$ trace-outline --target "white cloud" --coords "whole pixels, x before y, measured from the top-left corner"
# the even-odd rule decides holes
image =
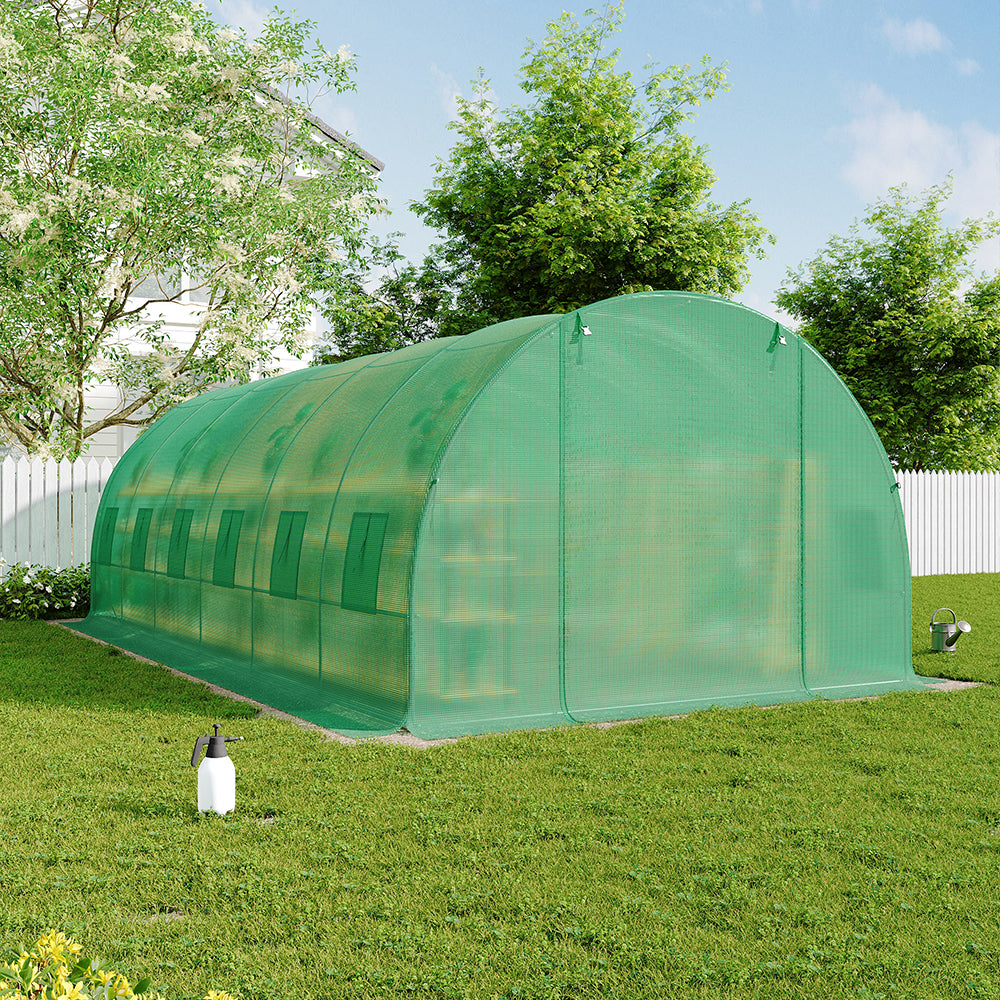
[[[916,55],[929,52],[943,51],[949,47],[949,42],[933,23],[919,18],[905,23],[893,18],[888,18],[883,22],[882,31],[895,51],[908,55]]]
[[[962,160],[955,172],[955,191],[953,200],[955,209],[964,216],[980,216],[1000,209],[1000,132],[992,132],[977,122],[970,122],[961,126],[958,134]]]
[[[458,100],[462,95],[461,89],[455,79],[435,65],[431,65],[431,71],[438,93],[440,104],[446,116],[450,119],[456,118],[458,111]]]
[[[1000,199],[1000,133],[973,121],[954,127],[934,121],[918,110],[906,109],[875,85],[869,85],[859,95],[856,118],[833,134],[850,149],[841,175],[861,197],[870,202],[884,196],[890,187],[906,183],[915,193],[945,181],[949,174],[953,174],[953,193],[946,212],[955,219],[981,217],[997,210]],[[996,269],[996,247],[991,242],[984,265]]]
[[[744,12],[752,16],[758,16],[764,12],[764,0],[701,0],[700,9],[712,17],[717,18],[725,18],[742,15]]]
[[[979,72],[981,68],[979,64],[975,59],[970,58],[967,58],[956,61],[956,67],[959,73],[966,76],[970,76]]]
[[[843,178],[865,199],[870,200],[885,193],[888,188],[904,182],[921,189],[943,180],[960,158],[957,137],[951,129],[930,120],[920,111],[906,109],[875,85],[869,85],[862,91],[858,104],[859,115],[847,125],[835,131],[835,135],[849,146],[851,154],[842,171]]]
[[[841,173],[858,194],[870,201],[886,193],[889,187],[905,183],[918,190],[943,182],[949,173],[954,174],[953,208],[965,215],[981,215],[996,209],[1000,190],[1000,132],[993,132],[976,122],[968,122],[956,129],[930,119],[921,111],[903,108],[898,101],[874,85],[869,85],[860,93],[856,118],[833,133],[851,150]]]
[[[450,119],[454,119],[458,117],[459,102],[464,96],[461,89],[455,79],[436,65],[432,64],[430,69],[438,91],[440,105],[446,116]],[[487,85],[480,88],[475,82],[472,83],[473,95],[469,100],[474,104],[485,103],[489,105],[495,105],[496,95],[486,80]]]
[[[205,0],[205,7],[215,20],[223,22],[237,28],[243,28],[251,39],[256,38],[260,33],[270,12],[268,8],[256,4],[251,0]]]

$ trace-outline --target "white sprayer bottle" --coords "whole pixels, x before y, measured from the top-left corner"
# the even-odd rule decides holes
[[[233,811],[235,807],[235,768],[227,753],[226,743],[243,739],[243,737],[227,737],[219,734],[219,724],[213,724],[215,733],[200,737],[196,740],[191,765],[196,767],[202,748],[207,745],[207,752],[198,769],[198,809],[202,812],[212,811],[222,815]]]

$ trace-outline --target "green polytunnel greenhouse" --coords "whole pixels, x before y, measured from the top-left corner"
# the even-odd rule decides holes
[[[711,706],[861,695],[918,686],[910,660],[910,578],[905,532],[893,471],[869,422],[839,378],[804,341],[755,311],[712,296],[658,292],[617,297],[565,315],[517,319],[470,334],[203,394],[158,419],[119,462],[101,499],[92,557],[92,611],[79,630],[332,729],[359,736],[407,730],[431,737],[673,713]]]

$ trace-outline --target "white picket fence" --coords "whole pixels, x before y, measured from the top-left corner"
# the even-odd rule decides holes
[[[7,458],[0,461],[0,580],[7,565],[18,562],[63,567],[89,562],[90,547],[100,495],[115,464],[111,459],[86,459],[58,462]],[[927,473],[897,472],[909,544],[912,575],[916,575],[1000,572],[1000,473]]]
[[[8,457],[0,461],[0,580],[11,563],[28,563],[62,568],[89,562],[91,542],[100,495],[114,467],[112,459],[84,459],[73,462],[18,459]]]
[[[975,573],[1000,573],[1000,473],[970,473],[898,472],[897,477],[907,531],[912,575]]]

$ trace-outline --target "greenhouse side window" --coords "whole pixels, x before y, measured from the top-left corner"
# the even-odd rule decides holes
[[[186,556],[191,524],[194,511],[180,508],[175,511],[168,552],[167,569],[167,576],[184,579],[186,566]]]
[[[221,515],[214,556],[213,577],[213,585],[230,588],[234,587],[236,557],[244,512],[240,510],[224,510]]]
[[[99,542],[97,547],[96,560],[99,564],[110,565],[112,558],[112,545],[114,538],[114,533],[119,511],[118,507],[106,508],[103,513],[100,527]]]
[[[343,608],[374,614],[377,610],[377,596],[381,557],[388,517],[385,513],[358,513],[353,515],[345,560],[341,601]]]
[[[133,533],[130,557],[130,569],[140,571],[146,571],[146,557],[148,534],[153,512],[153,508],[140,508],[137,512],[136,521]]]
[[[302,542],[307,516],[307,512],[283,511],[279,516],[272,558],[269,593],[273,596],[295,599],[297,595],[297,581]]]

